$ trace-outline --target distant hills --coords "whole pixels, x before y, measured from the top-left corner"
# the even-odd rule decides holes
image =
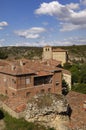
[[[23,46],[19,47],[0,47],[0,59],[10,59],[8,60],[17,59],[23,58],[32,59],[41,59],[42,57],[42,49],[44,48],[40,47],[26,47]],[[86,45],[75,45],[71,46],[60,46],[56,48],[60,48],[67,50],[68,50],[69,58],[69,62],[77,62],[84,63],[82,62],[86,63]],[[55,49],[56,47],[56,46],[54,47]]]

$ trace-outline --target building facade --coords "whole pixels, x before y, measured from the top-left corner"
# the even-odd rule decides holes
[[[55,49],[50,46],[45,46],[43,49],[43,60],[52,59],[59,61],[61,61],[61,63],[63,66],[65,62],[66,63],[68,60],[68,52],[66,50],[59,48],[57,48]]]
[[[23,97],[30,97],[36,95],[34,94],[43,93],[61,93],[62,87],[62,73],[60,68],[56,68],[55,66],[47,64],[41,63],[43,62],[24,60],[17,60],[19,61],[6,62],[5,60],[2,64],[0,60],[0,94],[7,95],[5,96],[12,97],[18,96]]]

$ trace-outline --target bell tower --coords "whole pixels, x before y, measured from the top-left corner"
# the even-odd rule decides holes
[[[52,47],[50,46],[46,46],[44,47],[43,48],[43,60],[50,59],[52,59]]]

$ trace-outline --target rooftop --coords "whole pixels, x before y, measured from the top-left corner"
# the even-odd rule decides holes
[[[21,75],[28,74],[41,75],[39,76],[46,75],[50,75],[52,72],[57,71],[61,71],[61,70],[60,68],[56,68],[55,61],[47,63],[46,65],[45,62],[32,60],[20,59],[22,60],[7,61],[3,61],[3,65],[1,60],[0,64],[2,64],[2,66],[0,66],[0,73],[8,74],[13,75]],[[58,61],[57,64],[58,66]]]
[[[86,94],[82,94],[77,92],[72,91],[71,90],[67,96],[67,99],[70,105],[72,110],[71,119],[70,126],[75,129],[80,128],[81,128],[85,127],[86,129],[86,112],[83,108],[83,103],[86,99]]]
[[[55,48],[57,49],[53,48],[53,52],[66,52],[68,51],[61,48]]]

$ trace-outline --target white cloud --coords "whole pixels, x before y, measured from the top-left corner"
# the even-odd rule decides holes
[[[35,9],[35,14],[40,14],[38,15],[43,14],[45,14],[46,16],[46,14],[51,16],[55,16],[60,19],[61,17],[61,19],[66,18],[67,18],[68,14],[69,16],[71,12],[71,10],[70,10],[63,5],[62,5],[58,2],[56,1],[52,1],[54,2],[46,3],[41,4],[40,9],[39,7],[36,11]]]
[[[86,0],[80,0],[81,4],[86,5]]]
[[[83,26],[86,30],[86,9],[80,10],[79,11],[77,10],[75,13],[75,9],[77,9],[79,8],[79,4],[75,3],[67,4],[68,5],[63,5],[56,1],[52,1],[54,2],[46,3],[42,3],[40,7],[39,8],[35,10],[35,14],[42,15],[48,15],[53,16],[57,18],[57,20],[59,20],[64,23],[63,24],[61,27],[61,31],[71,31],[77,29],[83,29]],[[85,0],[84,1],[85,3]]]
[[[71,9],[75,10],[80,8],[78,3],[72,3],[65,5],[70,9]]]
[[[0,30],[4,29],[2,28],[9,25],[8,24],[6,21],[2,21],[1,23],[0,21]]]
[[[39,38],[41,33],[45,32],[47,30],[45,28],[39,27],[35,27],[25,30],[14,31],[16,32],[14,33],[20,36],[28,39],[32,39]]]
[[[71,31],[77,29],[75,30],[80,29],[85,29],[86,28],[86,24],[81,26],[82,25],[75,25],[71,23],[66,23],[62,25],[61,23],[62,27],[62,28],[59,30],[63,32],[66,31]]]

